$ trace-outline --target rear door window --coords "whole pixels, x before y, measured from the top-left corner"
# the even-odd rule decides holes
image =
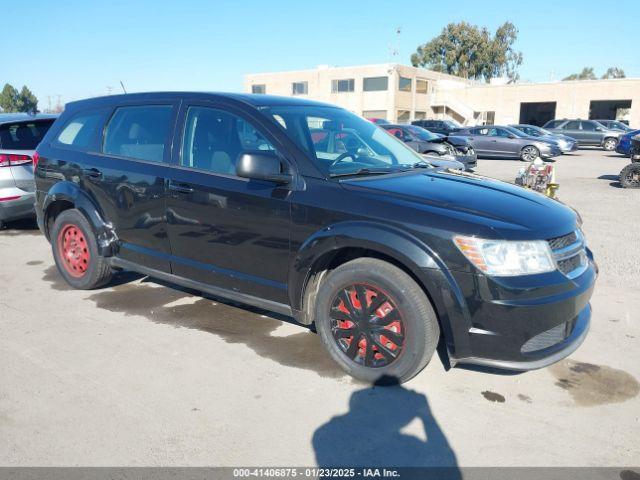
[[[0,148],[8,150],[34,150],[40,142],[55,120],[44,120],[21,122],[14,123],[0,126]]]
[[[172,105],[145,105],[143,106],[132,106],[120,107],[116,109],[106,128],[103,146],[103,153],[118,156],[153,162],[162,162],[164,158],[165,146],[170,129],[172,114]]]

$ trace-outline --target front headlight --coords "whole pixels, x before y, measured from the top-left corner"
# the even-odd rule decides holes
[[[487,275],[500,276],[512,276],[536,274],[553,271],[556,267],[550,247],[546,241],[512,241],[492,240],[461,236],[455,236],[453,240],[458,248],[472,264]]]

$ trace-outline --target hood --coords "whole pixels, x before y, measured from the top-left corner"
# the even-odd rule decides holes
[[[453,229],[458,233],[487,235],[487,229],[493,230],[492,238],[527,239],[546,239],[566,234],[576,228],[577,214],[564,204],[543,195],[521,187],[485,177],[464,172],[436,171],[412,171],[405,174],[378,176],[347,180],[341,182],[344,188],[380,199],[386,199],[397,204],[399,208],[410,207],[425,211],[424,223],[426,227]]]
[[[447,137],[447,140],[452,144],[456,146],[469,146],[471,145],[469,140],[467,137],[459,136],[452,135],[452,136]]]

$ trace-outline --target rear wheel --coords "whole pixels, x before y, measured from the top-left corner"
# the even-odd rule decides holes
[[[530,162],[534,161],[535,159],[539,157],[539,151],[535,146],[529,145],[531,146],[526,146],[522,148],[520,155],[520,159],[523,161]]]
[[[350,375],[360,380],[373,383],[383,378],[401,382],[409,380],[423,369],[432,357],[437,345],[440,333],[436,315],[426,294],[407,273],[385,261],[371,258],[362,258],[345,263],[334,270],[323,280],[316,298],[315,311],[316,327],[323,343],[334,360]]]
[[[623,188],[640,188],[640,163],[631,163],[622,169],[619,176],[619,181]]]
[[[614,138],[606,138],[603,142],[603,147],[605,151],[614,151],[617,146],[618,141]]]
[[[77,209],[71,209],[63,212],[56,218],[51,233],[53,253],[57,268],[65,280],[73,287],[77,289],[91,289],[99,287],[105,284],[111,279],[112,271],[106,259],[99,254],[95,235],[90,225],[84,216]]]

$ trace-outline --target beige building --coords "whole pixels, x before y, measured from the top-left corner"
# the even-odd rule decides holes
[[[365,117],[375,117],[403,123],[418,119],[453,119],[465,125],[485,124],[531,123],[540,125],[553,118],[588,118],[628,120],[632,126],[640,126],[640,79],[630,79],[504,84],[484,84],[425,69],[396,64],[379,64],[348,67],[335,67],[321,66],[315,69],[286,72],[250,74],[245,77],[245,91],[249,92],[309,98],[339,105]]]

